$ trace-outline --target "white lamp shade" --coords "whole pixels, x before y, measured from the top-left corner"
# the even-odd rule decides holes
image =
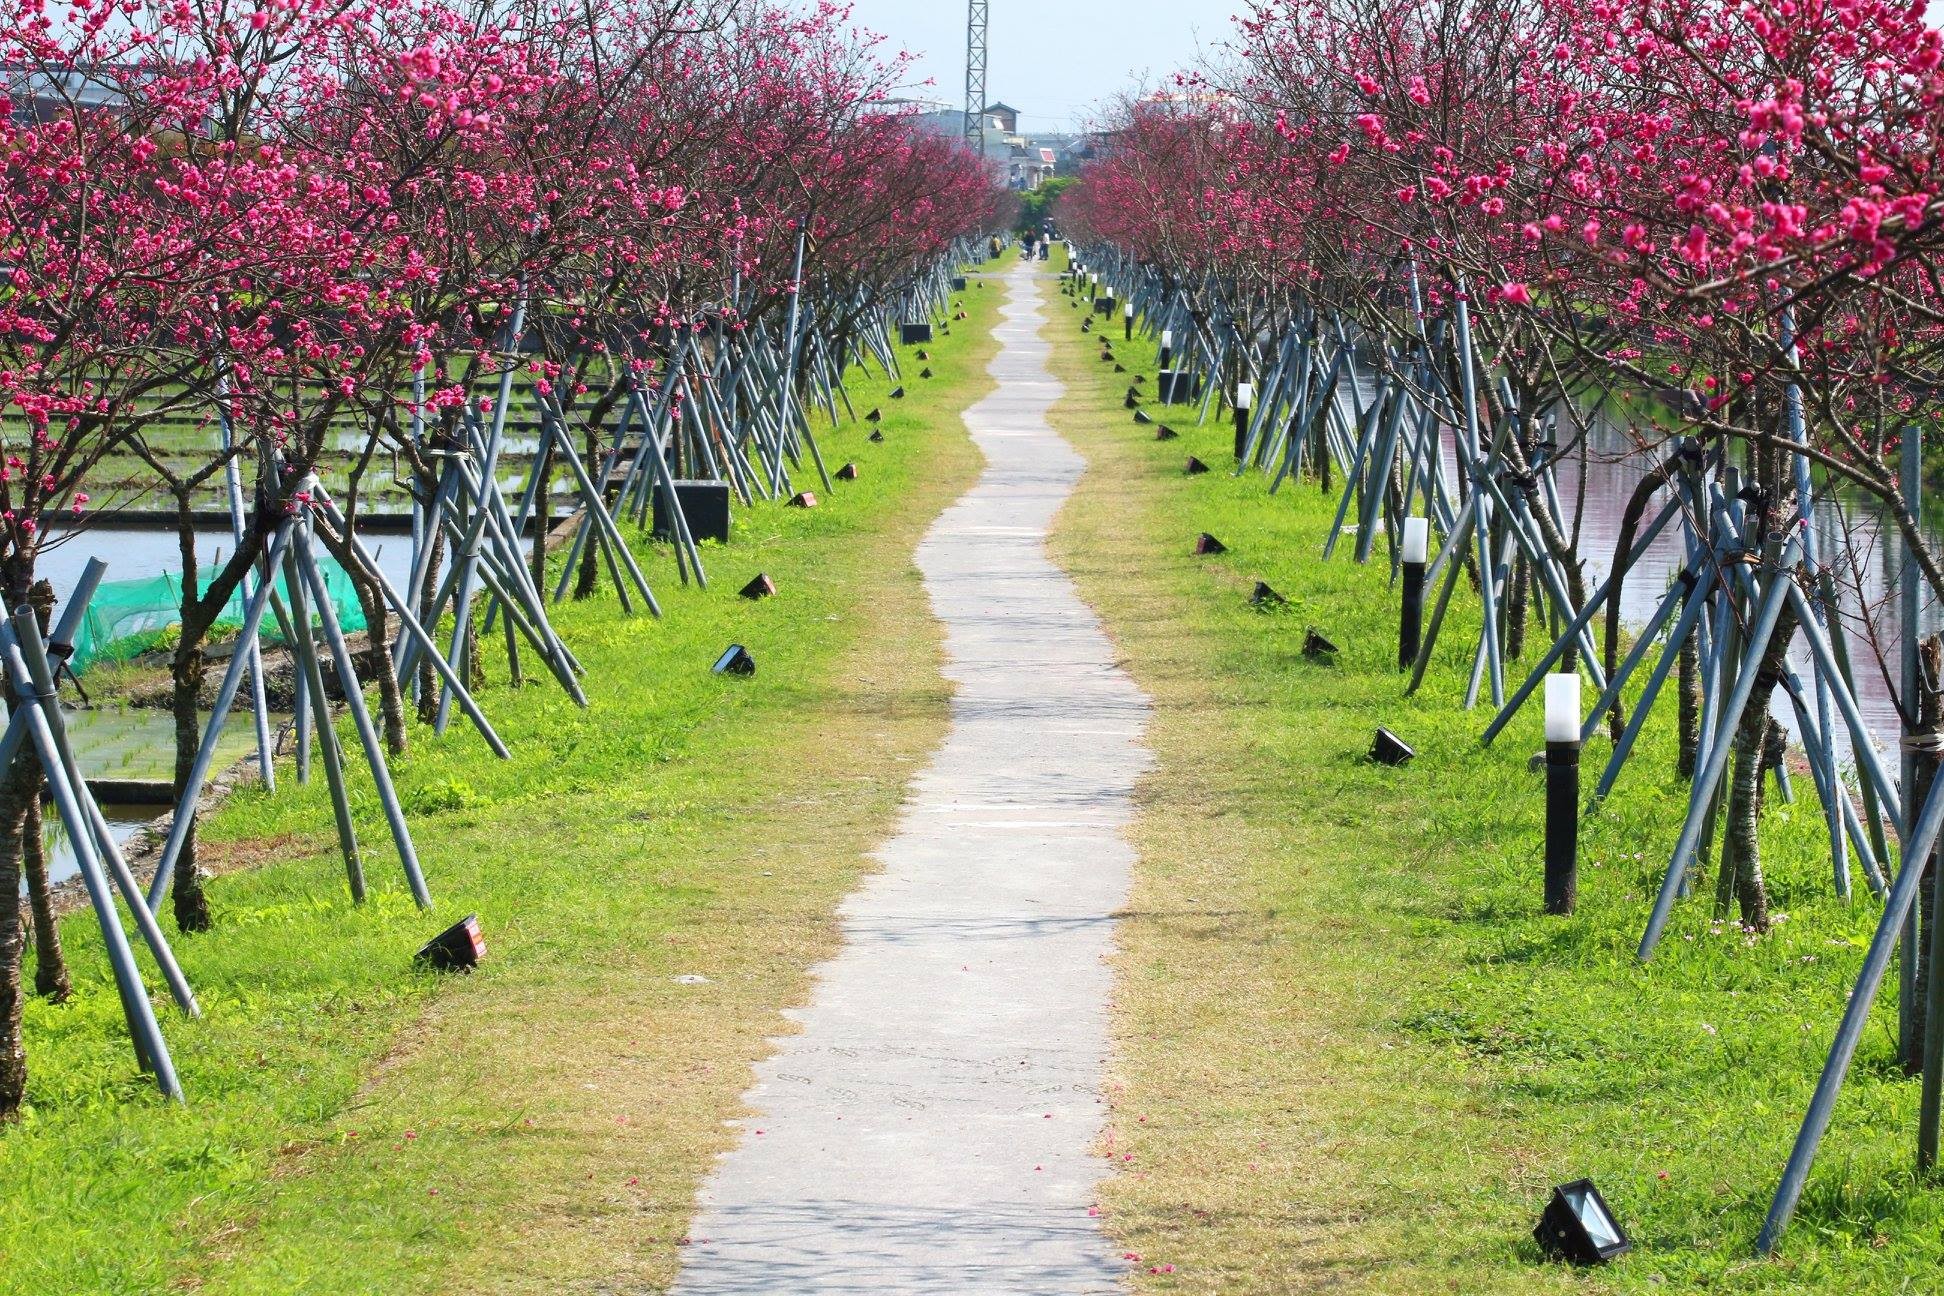
[[[1254,394],[1254,387],[1252,383],[1246,382],[1241,382],[1236,385],[1233,404],[1238,411],[1248,411],[1251,407]]]
[[[1545,739],[1549,742],[1578,742],[1581,724],[1580,703],[1580,679],[1577,673],[1548,674],[1545,679]]]
[[[1429,526],[1427,517],[1413,516],[1405,518],[1401,546],[1401,560],[1406,563],[1421,565],[1427,562],[1429,542]]]
[[[1173,334],[1171,329],[1163,329],[1161,337],[1161,345],[1165,348],[1172,348],[1173,344]]]
[[[1132,302],[1125,304],[1123,311],[1124,317],[1129,319],[1133,318],[1135,312]]]

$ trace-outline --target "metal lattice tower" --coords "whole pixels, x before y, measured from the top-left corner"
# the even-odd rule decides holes
[[[989,0],[968,0],[967,51],[965,89],[965,138],[980,157],[985,154]]]

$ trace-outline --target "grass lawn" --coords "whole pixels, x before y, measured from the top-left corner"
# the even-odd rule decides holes
[[[1763,858],[1782,923],[1760,940],[1711,921],[1712,885],[1679,906],[1657,959],[1640,967],[1633,954],[1686,802],[1675,775],[1670,703],[1600,816],[1584,825],[1578,915],[1552,919],[1541,913],[1542,776],[1526,769],[1542,738],[1536,705],[1489,751],[1477,742],[1490,714],[1460,709],[1478,612],[1446,633],[1423,691],[1409,700],[1394,669],[1397,605],[1385,563],[1319,558],[1335,502],[1306,480],[1270,497],[1260,476],[1233,477],[1230,428],[1151,406],[1181,439],[1159,443],[1121,404],[1134,373],[1154,384],[1154,347],[1115,341],[1120,375],[1056,296],[1054,369],[1069,385],[1053,423],[1089,457],[1090,470],[1060,521],[1053,550],[1103,617],[1157,714],[1149,737],[1159,763],[1141,789],[1136,892],[1121,927],[1110,1150],[1119,1171],[1103,1193],[1103,1214],[1152,1291],[1603,1292],[1770,1291],[1933,1292],[1944,1260],[1944,1194],[1912,1182],[1917,1088],[1894,1065],[1894,1004],[1879,1007],[1780,1260],[1757,1263],[1749,1252],[1879,910],[1858,879],[1853,906],[1834,898],[1818,814],[1804,777],[1794,806],[1770,798]],[[1588,1174],[1597,1181],[1636,1241],[1633,1254],[1583,1275],[1542,1261],[1529,1233],[1552,1185]],[[1362,760],[1379,723],[1397,730],[1420,754],[1401,770]],[[1299,653],[1309,623],[1343,647],[1339,665],[1314,665]],[[1288,608],[1259,613],[1247,601],[1258,577],[1291,599]],[[1221,557],[1193,557],[1193,537],[1206,529],[1229,546]],[[1588,784],[1609,750],[1599,738],[1587,746]],[[1217,471],[1183,476],[1190,453]]]
[[[867,423],[819,433],[830,468],[855,459],[862,478],[825,493],[807,461],[797,483],[824,498],[811,512],[764,504],[738,513],[731,543],[705,549],[712,589],[680,588],[667,550],[640,544],[667,618],[624,618],[610,594],[558,610],[557,626],[586,667],[590,708],[578,711],[549,680],[511,691],[489,644],[486,705],[515,758],[497,763],[459,719],[444,740],[419,729],[396,774],[438,907],[415,911],[368,791],[355,804],[373,897],[360,909],[347,900],[323,784],[239,793],[206,826],[211,864],[261,863],[212,883],[216,930],[177,945],[207,1016],[163,1018],[190,1102],[172,1108],[137,1078],[89,915],[63,929],[78,984],[73,1002],[29,1009],[32,1111],[0,1136],[0,1293],[194,1291],[230,1293],[600,1292],[657,1289],[673,1276],[698,1180],[724,1145],[751,1068],[839,934],[833,916],[947,721],[948,691],[937,672],[938,640],[910,554],[926,525],[975,478],[979,459],[956,415],[984,393],[1000,285],[974,286],[962,298],[971,318],[932,346],[928,381],[906,348],[908,399],[888,400],[889,382],[865,381],[852,392],[859,414],[881,404],[886,442],[869,444]],[[412,970],[410,956],[427,937],[470,911],[480,914],[489,954],[477,974],[449,980]],[[709,666],[730,641],[746,643],[759,665],[751,679],[711,676]],[[777,580],[780,597],[753,604],[734,592],[760,570]]]

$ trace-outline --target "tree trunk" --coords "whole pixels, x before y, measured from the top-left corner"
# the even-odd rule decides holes
[[[1700,716],[1702,700],[1697,640],[1694,634],[1689,634],[1682,643],[1678,652],[1678,739],[1677,776],[1686,781],[1693,781],[1698,756]]]
[[[399,757],[407,751],[409,741],[402,692],[394,673],[389,634],[389,612],[378,583],[346,560],[348,553],[339,559],[352,580],[366,623],[369,646],[370,674],[376,682],[379,694],[384,739],[388,756]],[[341,682],[341,687],[348,687],[348,682]]]
[[[25,933],[22,921],[22,906],[16,901],[21,877],[21,846],[27,805],[36,792],[26,769],[27,762],[18,760],[4,778],[0,778],[0,894],[8,897],[8,903],[0,903],[0,1124],[15,1120],[25,1095],[27,1064],[21,1028],[24,997],[22,979]]]
[[[436,636],[439,628],[432,620],[433,604],[437,594],[445,545],[444,531],[434,525],[427,543],[431,546],[431,558],[427,566],[425,587],[416,593],[421,624],[429,634]],[[421,652],[417,672],[417,713],[420,723],[429,725],[435,722],[440,681],[429,654]]]
[[[544,595],[546,588],[546,540],[552,524],[551,513],[551,484],[553,477],[553,446],[549,440],[537,468],[538,478],[534,500],[532,543],[529,559],[530,570],[534,587]]]
[[[1522,554],[1515,556],[1512,581],[1506,608],[1506,625],[1505,648],[1507,661],[1523,658],[1529,613],[1531,572],[1530,563]]]
[[[30,907],[35,957],[34,989],[36,994],[57,1003],[67,1000],[71,987],[48,883],[40,799],[36,794],[25,799],[26,814],[21,829],[21,851]],[[38,783],[39,774],[38,757],[24,752],[21,760],[32,768],[32,778]]]
[[[1769,703],[1781,673],[1786,668],[1786,655],[1797,625],[1793,606],[1786,605],[1759,662],[1753,688],[1737,727],[1733,750],[1732,781],[1716,903],[1717,916],[1725,914],[1730,894],[1738,902],[1741,925],[1755,931],[1766,931],[1770,924],[1767,895],[1761,868],[1759,833],[1766,740],[1770,724]],[[1776,579],[1792,579],[1786,572]]]
[[[1944,643],[1935,635],[1924,640],[1919,648],[1918,697],[1906,704],[1915,706],[1919,720],[1911,735],[1919,740],[1913,763],[1913,789],[1909,796],[1912,807],[1926,804],[1939,771],[1937,754],[1924,748],[1944,724],[1944,693],[1940,693],[1939,682],[1944,679]],[[1914,951],[1916,992],[1907,1013],[1911,1029],[1905,1039],[1904,1069],[1908,1075],[1921,1074],[1927,1007],[1925,988],[1929,985],[1931,932],[1937,919],[1933,886],[1938,855],[1935,850],[1922,863],[1924,875],[1918,889],[1917,937]]]
[[[69,995],[71,986],[54,911],[47,874],[41,800],[38,794],[42,778],[38,755],[25,744],[20,758],[27,767],[26,775],[35,793],[26,799],[26,815],[22,825],[21,851],[31,917],[35,955],[35,993],[52,1001],[63,1002]],[[42,634],[48,634],[55,597],[51,583],[39,579],[27,591],[27,601],[35,610]]]
[[[588,534],[573,593],[575,600],[583,600],[592,596],[598,587],[600,564],[598,556],[600,541],[591,516],[587,521]],[[603,466],[599,454],[599,433],[589,430],[583,461],[591,477],[602,473]],[[650,454],[647,444],[648,438],[659,435],[655,423],[651,420],[642,426],[643,445],[640,454]],[[609,498],[609,482],[597,476],[594,481],[595,489],[606,503]]]
[[[478,630],[479,618],[477,614],[469,624],[464,646],[465,658],[467,670],[466,674],[468,689],[475,692],[483,690],[486,686],[481,639]]]
[[[207,661],[199,646],[193,646],[185,623],[183,642],[179,645],[172,664],[172,706],[175,728],[176,754],[173,785],[178,805],[187,788],[202,738],[199,709],[199,699]],[[178,811],[191,817],[175,867],[172,886],[172,899],[178,927],[185,932],[207,931],[212,923],[201,867],[197,858],[197,806],[190,805]],[[192,568],[186,579],[194,580]]]

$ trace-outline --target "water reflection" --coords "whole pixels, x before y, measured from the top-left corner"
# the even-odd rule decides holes
[[[164,791],[173,776],[173,721],[168,712],[158,708],[104,707],[64,710],[66,726],[82,773],[92,783],[108,781],[122,785],[130,794],[146,787]],[[79,867],[51,802],[44,811],[50,880],[59,882],[75,875]],[[221,769],[255,749],[254,717],[240,710],[229,717],[217,747],[217,768]],[[119,841],[125,841],[137,828],[170,809],[165,803],[104,804],[102,809]],[[272,716],[273,727],[282,722],[283,716]]]
[[[1873,501],[1824,493],[1814,501],[1810,524],[1818,554],[1835,572],[1844,629],[1850,641],[1859,708],[1880,749],[1893,742],[1901,724],[1880,661],[1896,668],[1904,635],[1897,592],[1903,564],[1903,546],[1893,522],[1888,526]],[[1611,568],[1624,510],[1636,486],[1662,452],[1638,453],[1626,429],[1608,412],[1592,414],[1586,454],[1584,495],[1578,487],[1579,462],[1561,466],[1560,486],[1569,521],[1577,512],[1582,529],[1581,551],[1593,579],[1603,579]],[[1623,621],[1637,627],[1651,616],[1685,557],[1678,526],[1669,526],[1628,578],[1621,601]],[[1939,609],[1927,594],[1921,604],[1920,635],[1939,629]],[[1807,681],[1811,656],[1799,638],[1791,660]],[[1776,715],[1792,723],[1794,711],[1778,692]],[[1666,502],[1664,493],[1650,507],[1650,515]],[[1926,536],[1934,543],[1938,533],[1927,527]]]
[[[50,803],[43,809],[43,843],[50,884],[57,884],[79,875],[79,864],[63,822]],[[172,808],[165,804],[138,804],[122,806],[102,806],[103,814],[116,844],[124,848],[140,829]]]
[[[1860,711],[1880,751],[1893,749],[1901,724],[1883,668],[1897,669],[1903,638],[1901,610],[1896,592],[1903,565],[1903,546],[1893,524],[1886,526],[1873,501],[1824,493],[1813,502],[1812,529],[1819,556],[1834,569],[1844,628],[1849,639]],[[1584,448],[1559,466],[1557,477],[1568,533],[1576,533],[1590,589],[1610,572],[1626,505],[1639,482],[1665,454],[1665,449],[1641,450],[1621,415],[1605,407],[1580,414],[1590,427]],[[1686,556],[1680,527],[1676,523],[1662,533],[1630,572],[1621,597],[1622,621],[1635,628],[1648,622]],[[1919,634],[1931,634],[1944,626],[1944,612],[1925,589],[1921,605]],[[1444,427],[1440,445],[1447,481],[1457,482],[1455,429]],[[1774,713],[1794,731],[1794,713],[1784,693],[1776,692]],[[1809,649],[1798,639],[1792,658],[1806,684],[1810,668]],[[1366,404],[1375,394],[1374,381],[1360,374],[1361,395]],[[1650,503],[1646,517],[1652,518],[1667,500],[1664,492]],[[1935,545],[1944,533],[1927,525],[1925,535]],[[1523,668],[1528,671],[1538,656],[1530,652]],[[1839,741],[1838,754],[1847,758],[1847,745]],[[1562,426],[1561,440],[1569,439],[1570,430]]]

